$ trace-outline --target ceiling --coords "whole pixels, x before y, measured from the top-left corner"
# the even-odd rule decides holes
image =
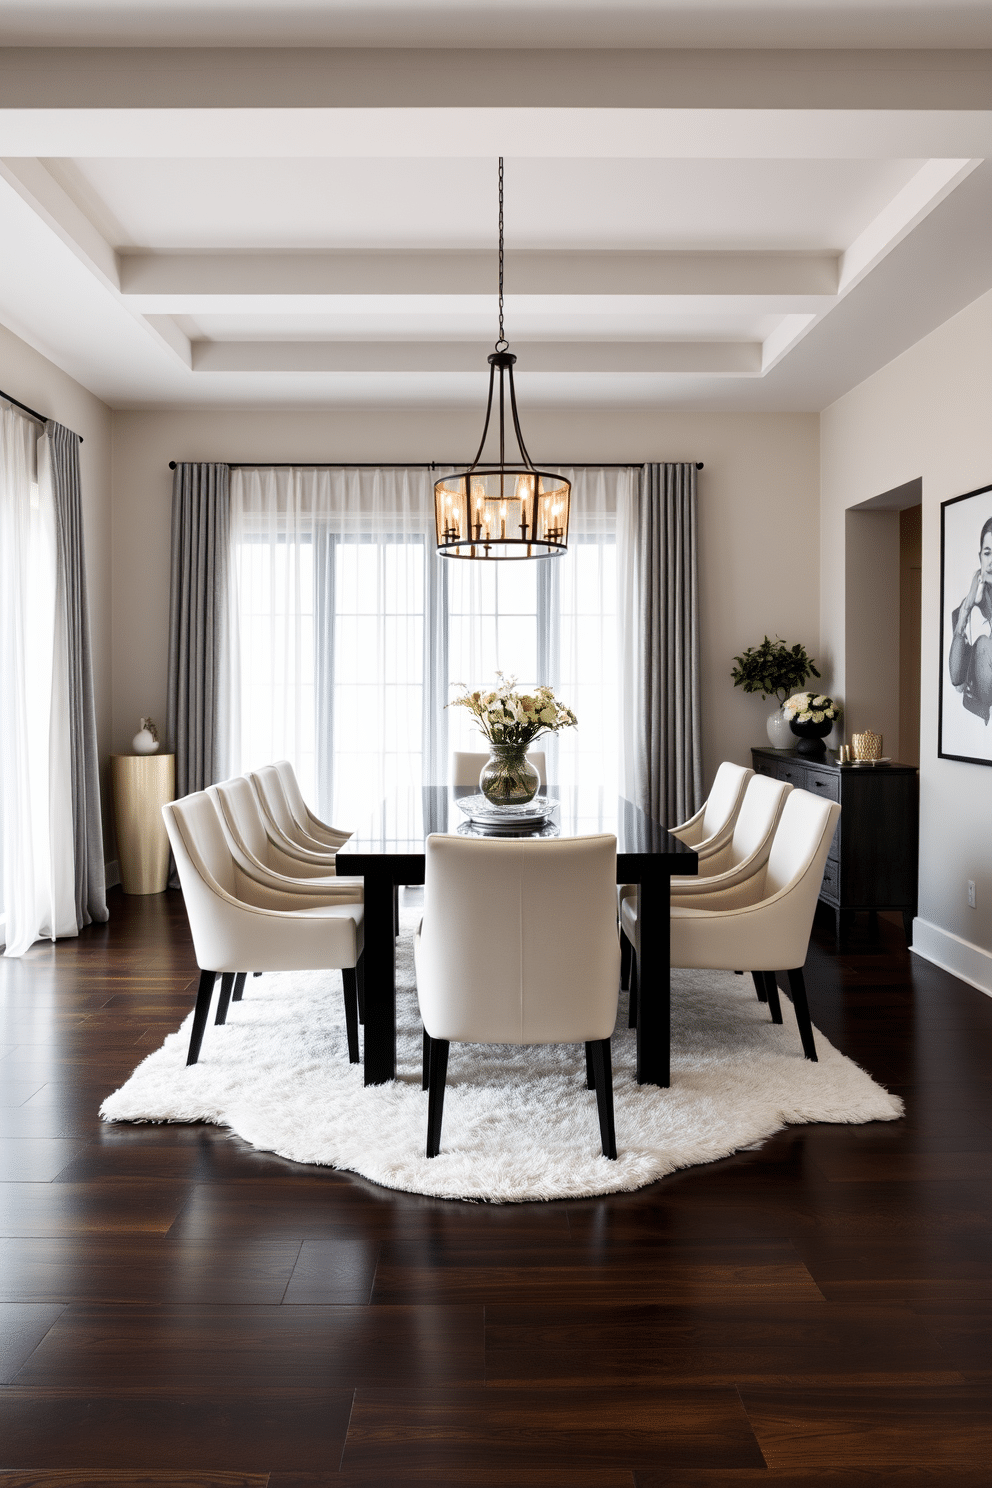
[[[0,320],[115,408],[461,406],[481,399],[496,326],[496,156],[506,157],[506,324],[522,397],[544,405],[778,411],[820,409],[992,286],[992,4],[770,1],[766,3],[514,4],[321,4],[0,3]]]

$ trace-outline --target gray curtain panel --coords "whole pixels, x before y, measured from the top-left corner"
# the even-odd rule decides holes
[[[632,750],[635,803],[665,826],[675,826],[696,812],[702,801],[699,613],[697,566],[697,474],[694,462],[643,465],[630,528],[632,547],[627,563],[636,605],[634,634],[627,639],[634,649],[624,669],[632,685],[630,716],[636,720]]]
[[[94,921],[108,920],[99,780],[99,769],[84,554],[78,434],[49,419],[44,427],[50,444],[57,547],[57,601],[65,617],[67,654],[71,791],[73,818],[75,910],[78,930]]]
[[[174,473],[171,548],[171,580],[167,723],[168,738],[175,753],[176,796],[181,797],[214,783],[222,766],[222,739],[226,721],[220,717],[223,630],[226,618],[230,521],[229,468],[225,463],[179,462]]]

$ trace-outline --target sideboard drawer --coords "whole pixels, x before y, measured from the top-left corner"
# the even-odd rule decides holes
[[[834,859],[828,859],[825,865],[821,893],[822,897],[836,903],[839,899],[840,870],[838,861]]]
[[[824,798],[836,801],[840,801],[840,777],[835,773],[817,770],[815,766],[806,768],[806,779],[803,787],[810,792]]]

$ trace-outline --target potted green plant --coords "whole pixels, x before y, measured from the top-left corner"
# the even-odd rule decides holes
[[[808,677],[821,677],[814,662],[800,643],[790,647],[778,636],[773,642],[765,635],[760,646],[746,648],[742,655],[735,657],[731,675],[734,685],[749,693],[759,693],[762,698],[775,697],[779,705],[767,720],[767,733],[773,747],[787,748],[792,738],[789,721],[782,712],[782,707],[788,698],[801,687]]]

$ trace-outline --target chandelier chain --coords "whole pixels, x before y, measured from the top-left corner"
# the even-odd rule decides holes
[[[499,335],[495,350],[509,348],[504,333],[504,164],[503,157],[499,157],[498,172],[498,197],[499,201],[498,224],[498,237],[499,241],[498,260]]]

